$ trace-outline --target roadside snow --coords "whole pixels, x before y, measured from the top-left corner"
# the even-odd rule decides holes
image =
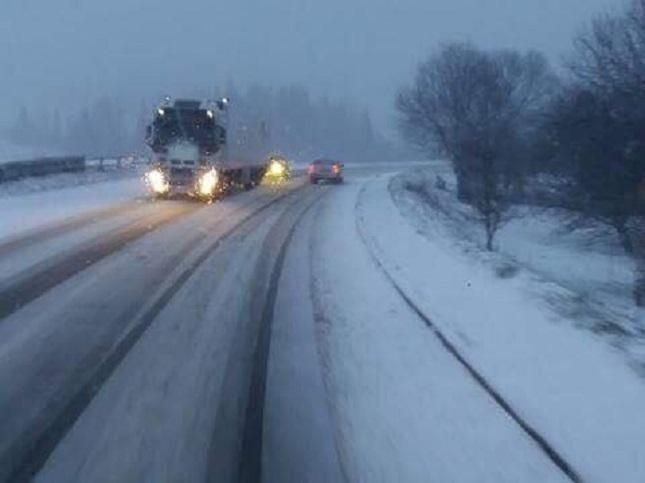
[[[87,168],[84,172],[52,174],[40,177],[27,177],[0,183],[0,198],[25,195],[29,194],[95,184],[134,178],[142,176],[144,164],[127,164],[117,167],[116,161],[112,160],[113,164],[107,165],[102,169],[92,161],[88,160]]]
[[[521,208],[515,211],[515,217],[500,231],[499,244],[502,253],[510,255],[520,264],[543,276],[573,291],[586,300],[602,306],[605,310],[626,318],[632,316],[634,311],[631,293],[634,276],[634,264],[619,245],[613,234],[601,232],[602,226],[591,226],[586,230],[569,232],[561,227],[567,216],[560,210],[544,210],[539,213],[531,212],[530,208]]]
[[[523,432],[471,378],[392,289],[370,258],[356,231],[354,207],[361,184],[353,180],[335,190],[335,196],[327,198],[322,210],[314,214],[311,255],[315,314],[328,395],[338,439],[341,462],[348,481],[365,482],[517,482],[566,481],[565,477]],[[397,227],[388,225],[393,215],[387,211],[377,214],[378,229],[388,233]],[[380,203],[374,203],[374,210],[379,211]],[[408,250],[407,259],[416,252]],[[378,194],[387,197],[386,191]]]
[[[122,180],[95,184],[12,197],[0,198],[0,240],[20,234],[42,225],[55,223],[67,218],[91,211],[98,210],[144,196],[144,187],[139,177]]]
[[[603,334],[611,343],[624,349],[636,365],[645,372],[645,314],[635,308],[631,292],[634,280],[634,263],[625,253],[612,229],[598,222],[588,221],[583,225],[578,222],[575,230],[569,228],[576,215],[562,209],[521,206],[512,208],[509,219],[500,229],[496,238],[497,253],[491,254],[483,251],[484,239],[482,226],[473,221],[474,216],[466,206],[455,202],[455,178],[446,163],[437,162],[428,168],[406,171],[392,180],[391,191],[397,203],[418,229],[432,239],[451,239],[450,245],[456,245],[479,260],[483,260],[503,276],[512,276],[520,269],[533,276],[532,290],[562,315],[595,332]],[[435,186],[437,174],[446,181],[446,190],[439,189]]]
[[[572,464],[585,481],[639,483],[645,480],[645,383],[625,363],[620,354],[591,332],[581,330],[536,297],[534,276],[521,271],[508,278],[496,276],[490,265],[491,260],[464,253],[464,244],[438,230],[429,235],[409,221],[417,215],[405,211],[405,218],[394,203],[388,190],[389,178],[384,178],[367,185],[360,198],[358,213],[363,228],[369,235],[370,245],[392,275],[449,339],[531,425],[539,429],[549,442]]]

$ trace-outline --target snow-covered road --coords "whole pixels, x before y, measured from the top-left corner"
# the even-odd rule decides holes
[[[297,482],[534,482],[575,480],[637,483],[645,481],[645,384],[622,361],[589,335],[548,318],[522,289],[519,281],[499,281],[442,245],[425,238],[396,206],[388,190],[388,179],[400,165],[347,169],[347,182],[340,186],[308,186],[303,179],[237,194],[209,206],[180,200],[153,203],[141,197],[138,179],[0,200],[0,481],[86,482],[194,481]],[[435,330],[411,307],[411,303],[432,321]],[[448,349],[437,332],[453,346],[461,359]]]
[[[64,189],[47,191],[19,196],[6,197],[0,198],[0,243],[4,240],[33,230],[56,225],[82,215],[87,216],[105,209],[113,209],[118,205],[123,205],[142,198],[143,181],[137,177],[117,181],[85,185]]]

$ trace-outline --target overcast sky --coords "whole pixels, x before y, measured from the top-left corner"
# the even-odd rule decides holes
[[[243,86],[255,81],[276,85],[294,82],[306,84],[313,93],[353,99],[369,107],[380,125],[387,124],[396,88],[410,77],[417,62],[442,41],[467,39],[484,47],[538,48],[556,60],[569,48],[571,37],[592,15],[622,1],[615,0],[0,0],[0,106],[6,114],[21,104],[76,104],[104,94],[138,97],[163,93],[183,96],[231,79]]]

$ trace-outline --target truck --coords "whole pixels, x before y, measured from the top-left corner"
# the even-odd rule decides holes
[[[267,162],[249,162],[229,159],[227,144],[228,113],[231,101],[226,97],[216,101],[203,101],[188,99],[171,100],[167,98],[156,108],[151,124],[147,127],[146,142],[152,152],[150,168],[146,173],[145,178],[150,191],[158,198],[164,198],[179,194],[186,195],[202,200],[211,201],[236,188],[250,189],[260,183],[267,169]]]

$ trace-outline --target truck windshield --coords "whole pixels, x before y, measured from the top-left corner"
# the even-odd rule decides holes
[[[192,142],[198,145],[205,151],[213,152],[217,150],[219,144],[218,131],[216,124],[212,118],[207,115],[207,111],[203,110],[187,110],[171,108],[165,108],[162,115],[158,114],[153,122],[152,141],[152,148],[156,151],[164,151],[170,145],[179,140]]]

